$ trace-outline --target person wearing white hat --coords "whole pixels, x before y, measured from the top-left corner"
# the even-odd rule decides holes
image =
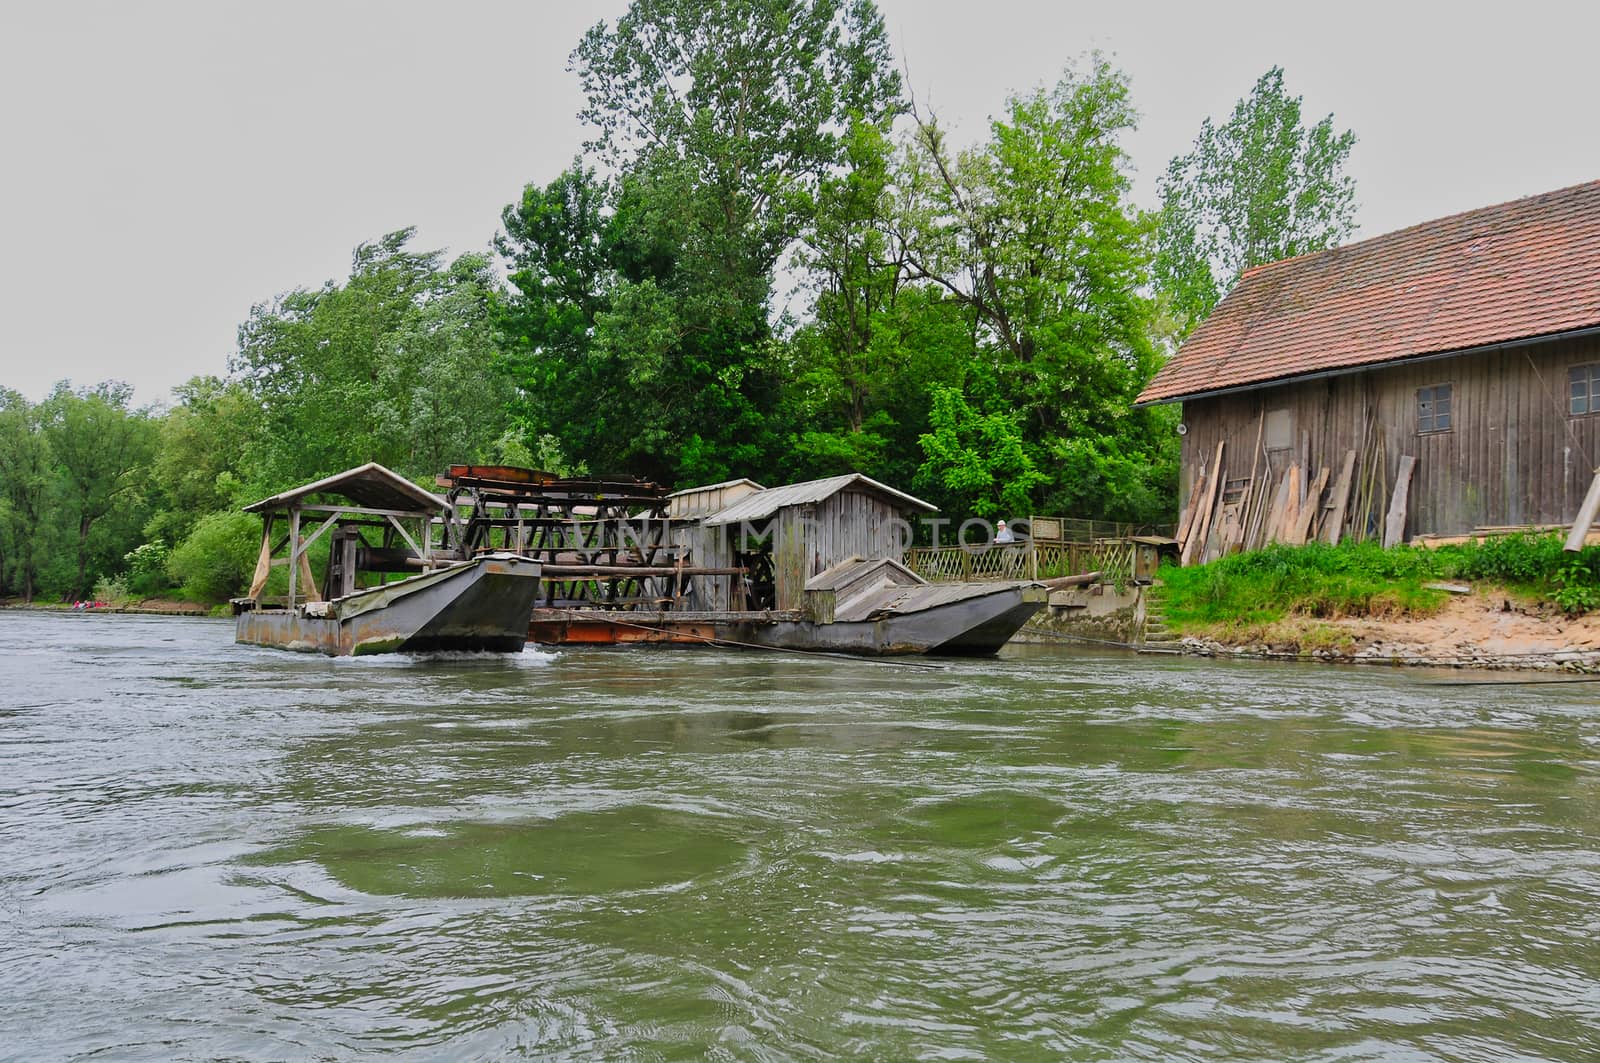
[[[1010,543],[1015,541],[1013,534],[1003,519],[997,522],[994,543]]]

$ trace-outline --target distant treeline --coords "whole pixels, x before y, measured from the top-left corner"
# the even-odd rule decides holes
[[[226,376],[191,379],[166,407],[134,409],[124,384],[59,388],[41,404],[0,388],[0,596],[90,597],[101,580],[145,596],[173,589],[212,602],[237,591],[253,562],[258,529],[239,504],[370,459],[425,482],[450,461],[509,462],[568,472],[640,475],[676,487],[746,476],[770,483],[857,470],[929,498],[953,517],[1053,513],[1131,521],[1171,520],[1177,474],[1176,409],[1131,407],[1160,361],[1248,265],[1333,244],[1351,230],[1353,188],[1341,169],[1354,137],[1303,122],[1276,69],[1263,76],[1226,124],[1205,123],[1192,153],[1171,162],[1156,213],[1133,206],[1122,139],[1136,124],[1128,79],[1098,55],[1067,68],[1057,85],[1012,96],[979,143],[961,150],[905,95],[879,14],[868,0],[638,0],[615,25],[597,24],[572,53],[594,139],[565,173],[527,187],[504,211],[492,251],[455,258],[412,249],[410,228],[357,247],[348,279],[281,295],[251,308]]]

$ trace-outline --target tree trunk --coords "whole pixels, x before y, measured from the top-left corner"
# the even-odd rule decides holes
[[[85,587],[87,554],[87,540],[92,522],[86,519],[80,521],[79,541],[77,555],[77,573],[73,597],[75,601],[84,598]]]

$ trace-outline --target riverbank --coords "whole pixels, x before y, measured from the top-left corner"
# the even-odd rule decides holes
[[[1600,672],[1600,618],[1592,614],[1572,618],[1549,605],[1518,601],[1504,591],[1481,587],[1465,595],[1453,595],[1432,615],[1320,618],[1294,617],[1254,624],[1238,624],[1184,635],[1173,645],[1184,653],[1201,656],[1238,656],[1483,669]]]
[[[25,611],[63,613],[82,612],[122,614],[203,617],[213,615],[207,607],[188,601],[153,598],[119,604],[98,605],[86,610],[74,608],[71,603],[25,602],[15,599],[0,600],[0,609],[11,611]]]

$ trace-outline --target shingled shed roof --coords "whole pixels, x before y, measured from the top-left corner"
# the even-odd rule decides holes
[[[305,501],[309,496],[324,493],[343,497],[358,506],[376,509],[433,514],[446,509],[446,500],[419,487],[378,463],[371,462],[256,502],[244,507],[245,512],[277,511]]]
[[[1233,289],[1138,397],[1138,404],[1158,403],[1299,377],[1600,327],[1600,180],[1574,187],[1447,217],[1328,251],[1280,261],[1246,271]]]

